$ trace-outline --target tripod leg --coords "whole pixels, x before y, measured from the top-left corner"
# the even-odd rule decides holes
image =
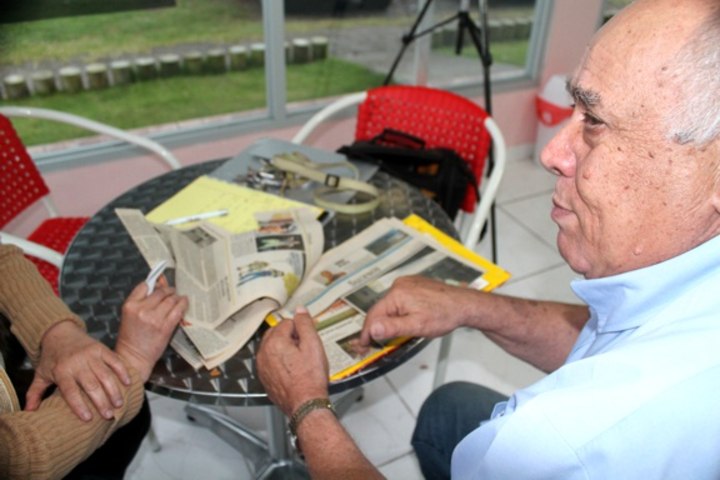
[[[387,75],[382,85],[388,85],[392,80],[393,75],[405,51],[409,45],[416,37],[416,32],[428,10],[432,1],[433,0],[427,0],[423,6],[410,31],[402,37],[402,46],[395,59],[390,70]]]

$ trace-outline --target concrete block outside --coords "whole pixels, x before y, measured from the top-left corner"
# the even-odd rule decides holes
[[[125,85],[134,82],[134,77],[131,63],[126,60],[115,60],[110,63],[110,68],[112,79],[112,85]]]
[[[177,54],[163,54],[158,57],[159,65],[159,71],[161,76],[165,77],[169,77],[178,75],[182,72],[181,63],[181,57]]]
[[[292,40],[292,55],[293,63],[300,64],[304,63],[308,63],[311,59],[311,46],[309,40],[301,38]]]
[[[329,41],[327,37],[321,36],[315,36],[310,39],[311,47],[311,57],[313,61],[323,60],[328,58]]]
[[[441,30],[442,36],[442,45],[445,47],[455,47],[457,39],[458,30],[456,25],[449,26],[444,26]],[[466,32],[466,36],[468,35]]]
[[[490,42],[496,42],[504,40],[504,29],[501,21],[497,20],[488,20],[488,33]]]
[[[25,77],[19,74],[12,74],[4,77],[3,82],[5,89],[5,95],[7,99],[17,99],[27,97],[31,94],[30,93]]]
[[[249,64],[249,53],[247,47],[240,45],[234,45],[229,48],[228,53],[229,53],[230,65],[231,70],[243,70],[247,68]]]
[[[62,67],[59,71],[61,89],[65,92],[72,93],[76,93],[82,91],[84,87],[83,85],[82,74],[80,68],[72,66]]]
[[[207,51],[205,65],[205,72],[215,74],[224,73],[227,71],[226,64],[226,50],[223,48],[214,48]]]
[[[31,76],[31,80],[33,91],[35,95],[47,95],[55,93],[57,89],[54,72],[48,70],[41,70],[33,73]]]
[[[503,19],[500,21],[502,32],[502,41],[510,41],[514,39],[514,32],[515,26],[514,22],[510,19]]]
[[[156,59],[153,57],[141,57],[136,59],[134,63],[135,67],[135,75],[137,80],[142,81],[151,80],[157,78],[158,71],[157,70]]]
[[[87,79],[88,89],[103,89],[109,86],[108,70],[106,65],[102,63],[90,63],[85,68]]]
[[[293,55],[291,42],[285,40],[284,45],[284,52],[285,64],[289,64],[293,63]]]
[[[529,16],[524,18],[518,18],[517,20],[518,26],[516,31],[517,39],[524,40],[529,39],[531,34],[533,24],[533,20]]]
[[[250,47],[250,66],[257,67],[264,66],[265,60],[265,45],[262,43],[253,43]]]
[[[205,60],[203,54],[199,51],[189,51],[184,54],[183,59],[185,73],[192,75],[195,75],[203,73],[204,62]]]

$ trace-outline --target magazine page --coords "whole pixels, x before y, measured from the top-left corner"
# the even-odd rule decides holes
[[[417,216],[412,216],[402,222],[396,219],[385,219],[373,225],[349,241],[326,253],[301,287],[282,310],[271,316],[270,323],[291,317],[295,307],[304,304],[314,318],[329,361],[331,381],[341,379],[372,363],[380,357],[394,350],[408,339],[399,337],[384,344],[376,344],[367,349],[356,348],[367,311],[385,294],[397,277],[405,275],[422,275],[454,285],[489,291],[510,278],[508,273],[464,247],[458,242],[439,231]]]
[[[176,334],[171,344],[182,357],[186,359],[196,370],[203,366],[209,370],[218,366],[231,357],[253,336],[268,314],[279,307],[278,303],[270,298],[261,298],[232,314],[216,328],[210,328],[200,325],[194,325],[190,322],[183,321],[180,335]]]
[[[204,221],[184,229],[149,223],[138,210],[118,209],[117,213],[124,225],[132,227],[128,231],[148,263],[157,256],[153,253],[158,250],[171,259],[175,267],[174,278],[178,293],[188,296],[189,306],[181,325],[182,333],[175,334],[172,344],[178,353],[196,369],[203,365],[211,369],[230,357],[251,338],[267,314],[281,306],[291,295],[301,282],[307,269],[321,256],[323,245],[323,230],[313,211],[304,208],[294,210],[256,213],[258,230],[234,234],[216,225]],[[164,245],[150,249],[146,245]]]
[[[391,268],[410,258],[426,245],[409,233],[400,220],[393,218],[383,218],[359,234],[335,248],[326,252],[291,299],[285,305],[284,314],[290,313],[299,305],[305,306],[312,316],[326,309],[338,298],[378,277]]]

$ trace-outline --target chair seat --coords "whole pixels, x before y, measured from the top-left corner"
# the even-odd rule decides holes
[[[65,253],[69,245],[77,233],[89,219],[89,217],[59,217],[46,219],[32,234],[28,236],[28,240],[32,241],[52,249],[61,254]],[[58,293],[59,270],[54,265],[34,257],[27,256],[35,264],[42,275],[51,285],[56,294]]]

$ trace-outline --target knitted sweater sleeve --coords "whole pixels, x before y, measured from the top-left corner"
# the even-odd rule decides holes
[[[36,412],[11,412],[0,414],[0,478],[61,478],[96,449],[119,427],[130,421],[140,410],[144,396],[143,385],[137,371],[130,369],[132,381],[130,387],[124,389],[124,406],[116,410],[113,420],[105,420],[97,411],[93,411],[93,420],[85,422],[77,418],[59,394],[55,393],[43,402]],[[39,358],[41,341],[45,332],[56,323],[69,320],[84,328],[84,323],[65,306],[18,248],[7,245],[0,245],[0,310],[11,322],[11,330],[18,338],[33,362]],[[86,396],[86,403],[94,409],[92,402]]]
[[[95,409],[92,421],[86,422],[79,419],[71,410],[57,391],[43,402],[38,410],[33,412],[22,411],[0,414],[0,478],[15,479],[49,479],[62,478],[79,463],[85,459],[104,443],[115,430],[130,421],[139,411],[142,405],[144,396],[143,386],[135,370],[131,370],[132,385],[124,390],[124,406],[115,410],[115,418],[106,421]],[[86,402],[93,408],[91,400],[86,397]]]
[[[46,331],[56,324],[65,321],[72,321],[85,330],[85,324],[74,314],[67,307],[54,293],[50,286],[38,272],[34,264],[25,258],[20,249],[11,245],[0,245],[0,311],[11,321],[11,330],[23,346],[34,365],[39,358],[41,341]]]

